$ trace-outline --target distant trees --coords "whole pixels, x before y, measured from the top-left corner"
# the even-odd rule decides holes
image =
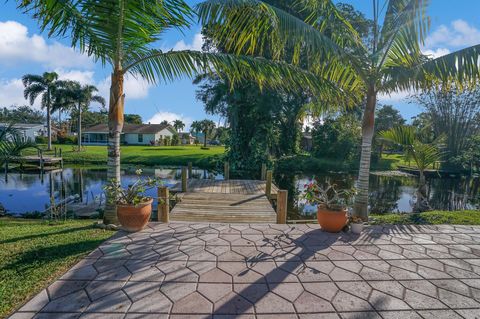
[[[24,92],[24,97],[29,100],[31,106],[40,95],[41,97],[41,104],[42,108],[46,109],[47,129],[48,142],[47,145],[48,150],[51,150],[52,145],[51,122],[51,115],[52,109],[51,109],[54,99],[54,94],[57,89],[62,86],[63,82],[58,80],[58,74],[54,72],[46,72],[41,75],[27,74],[22,77],[22,81],[25,87]]]
[[[140,115],[136,114],[124,114],[124,123],[133,124],[141,124],[143,123],[142,118]]]
[[[12,122],[17,123],[36,123],[43,124],[46,119],[44,114],[39,110],[33,109],[32,107],[25,105],[21,106],[13,106],[9,108],[6,107],[0,108],[0,122],[8,123]]]
[[[173,126],[177,132],[179,132],[185,128],[185,126],[184,122],[178,119],[177,119],[173,121]]]
[[[94,85],[82,85],[76,81],[66,81],[62,88],[56,90],[55,97],[59,102],[57,103],[70,109],[73,118],[76,114],[77,120],[77,135],[78,151],[81,150],[82,143],[81,139],[82,129],[82,113],[87,110],[92,102],[100,103],[102,107],[105,107],[105,99],[101,96],[95,94],[98,90]]]
[[[416,118],[413,122],[421,129],[423,134],[428,134],[433,139],[443,135],[445,139],[446,154],[445,159],[444,168],[451,169],[463,169],[470,168],[471,161],[468,159],[472,157],[467,154],[472,148],[476,141],[473,137],[480,135],[480,87],[466,90],[459,90],[453,86],[447,89],[443,88],[433,89],[420,93],[414,96],[413,100],[424,107],[425,111]]]
[[[378,138],[378,132],[385,131],[398,126],[404,125],[406,121],[405,120],[397,109],[396,109],[391,105],[383,105],[381,108],[377,109],[375,117],[375,130],[377,133],[374,138],[373,144],[373,148],[372,161],[378,161],[381,157],[383,152],[384,146],[384,140]]]

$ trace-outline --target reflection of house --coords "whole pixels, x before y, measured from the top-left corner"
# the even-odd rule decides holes
[[[37,136],[42,136],[46,135],[46,129],[44,125],[42,124],[30,124],[25,123],[21,124],[14,124],[13,126],[14,128],[17,132],[18,137],[23,141],[29,140],[34,141]],[[0,123],[0,131],[1,131],[8,127],[10,125],[7,123]]]
[[[128,145],[153,145],[158,143],[158,141],[168,136],[171,138],[176,132],[174,128],[170,125],[162,124],[124,124],[123,130],[121,134],[121,143]],[[107,144],[108,140],[108,125],[104,124],[99,124],[85,129],[82,135],[82,140],[84,144]]]
[[[178,133],[182,144],[185,145],[189,145],[194,144],[195,140],[195,137],[189,132],[181,132],[179,133]]]

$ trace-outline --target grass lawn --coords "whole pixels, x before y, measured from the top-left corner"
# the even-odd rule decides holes
[[[220,160],[225,151],[224,146],[211,146],[206,150],[202,149],[201,146],[121,146],[121,162],[125,164],[150,165],[186,165],[191,162],[196,166],[208,168],[215,167]],[[85,146],[85,151],[77,152],[73,150],[74,145],[54,145],[54,147],[61,148],[63,157],[65,163],[80,164],[98,164],[105,165],[107,160],[107,146]],[[46,152],[44,154],[53,155],[53,152]]]
[[[76,220],[55,223],[50,225],[46,221],[38,220],[8,219],[1,218],[0,224],[0,318],[4,318],[10,313],[48,285],[72,266],[80,259],[95,248],[103,241],[114,233],[92,227],[93,221],[89,220],[84,221]]]
[[[433,211],[416,214],[396,214],[374,215],[369,216],[375,220],[370,224],[433,224],[431,225],[440,224],[469,225],[480,225],[480,211],[474,210],[466,210],[464,211]]]

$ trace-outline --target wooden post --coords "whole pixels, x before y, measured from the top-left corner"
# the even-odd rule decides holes
[[[224,180],[229,180],[229,176],[230,170],[229,162],[225,162],[224,165]]]
[[[187,192],[187,167],[182,167],[181,179],[182,187],[182,192]]]
[[[286,224],[287,214],[287,205],[288,191],[286,190],[278,190],[277,197],[277,224]]]
[[[188,162],[188,179],[191,179],[193,175],[192,172],[192,162]]]
[[[160,221],[164,223],[168,223],[169,221],[169,191],[168,187],[163,186],[158,188],[158,208],[157,221]]]
[[[54,150],[54,157],[57,157],[57,148],[55,145]]]
[[[272,170],[267,170],[266,173],[266,184],[265,193],[268,199],[269,197],[269,200],[271,196],[272,182]]]
[[[43,155],[43,151],[40,150],[40,161],[39,159],[40,169],[43,174],[44,166]]]
[[[266,179],[266,175],[267,167],[265,163],[263,163],[261,167],[261,180],[265,180]]]
[[[59,156],[62,157],[62,148],[60,148],[59,151]]]

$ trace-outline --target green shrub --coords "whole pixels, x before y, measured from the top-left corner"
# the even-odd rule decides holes
[[[48,137],[44,136],[36,136],[35,138],[35,142],[38,144],[47,144],[48,142]]]
[[[60,144],[77,144],[77,137],[75,136],[58,136],[57,138],[57,142]]]

